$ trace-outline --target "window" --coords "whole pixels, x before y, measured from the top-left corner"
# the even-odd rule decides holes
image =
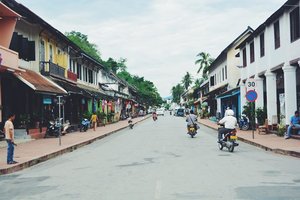
[[[72,72],[75,73],[76,73],[76,64],[75,60],[73,60],[73,64],[72,67],[73,65]]]
[[[85,80],[83,81],[88,82],[88,69],[86,68],[84,68],[85,73],[83,74],[85,74],[84,78]]]
[[[225,78],[227,81],[227,65],[225,65]]]
[[[299,17],[299,7],[295,8],[290,14],[290,32],[291,42],[295,41],[296,40],[300,37],[300,29],[299,22],[300,24]]]
[[[250,63],[253,63],[255,60],[254,43],[254,41],[250,43]]]
[[[88,81],[89,83],[93,83],[93,79],[94,79],[93,75],[93,71],[92,70],[88,70],[88,77],[89,75],[88,79],[89,77]]]
[[[260,55],[262,58],[265,54],[265,43],[264,34],[263,32],[260,36]]]
[[[224,72],[224,68],[222,68],[222,81],[224,81],[225,76]]]
[[[53,62],[53,49],[52,45],[49,45],[49,61],[52,62]]]
[[[247,62],[246,51],[246,46],[243,50],[243,67],[246,67],[247,66]]]
[[[214,76],[211,76],[210,79],[210,85],[212,86],[216,85],[214,83]]]
[[[279,48],[280,46],[280,34],[279,21],[278,21],[274,23],[274,41],[275,49]]]
[[[82,80],[82,71],[81,70],[82,68],[80,64],[77,64],[77,78],[81,80]]]

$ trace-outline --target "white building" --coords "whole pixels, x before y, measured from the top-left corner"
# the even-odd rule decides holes
[[[270,126],[275,121],[280,120],[280,116],[286,119],[285,123],[289,125],[289,119],[300,106],[300,72],[299,68],[300,60],[300,31],[299,0],[289,0],[256,29],[239,47],[242,66],[241,73],[241,79],[244,84],[248,78],[255,78],[256,82],[256,89],[258,96],[256,103],[256,108],[267,107],[267,117]],[[246,102],[245,95],[246,89],[245,85],[240,87],[241,97],[241,108]]]
[[[208,104],[210,108],[210,114],[214,116],[220,115],[222,116],[226,108],[227,107],[231,107],[235,112],[237,116],[241,113],[238,105],[240,104],[239,90],[237,87],[239,86],[240,72],[239,68],[237,67],[239,63],[239,58],[235,56],[240,52],[236,48],[239,44],[245,40],[254,30],[250,27],[249,27],[241,34],[230,44],[222,51],[210,66],[208,75],[209,79],[209,94]]]

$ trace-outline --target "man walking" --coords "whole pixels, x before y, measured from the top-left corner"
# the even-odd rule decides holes
[[[5,137],[8,145],[7,152],[7,164],[16,164],[17,162],[13,160],[14,150],[14,127],[13,122],[15,118],[15,114],[10,114],[8,119],[5,123],[4,129],[5,133]]]

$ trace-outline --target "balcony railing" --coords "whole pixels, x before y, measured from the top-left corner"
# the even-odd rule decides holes
[[[47,76],[51,75],[58,76],[64,78],[65,78],[65,68],[62,67],[49,61],[50,62],[41,62],[41,72],[42,74]]]
[[[9,49],[6,48],[0,45],[0,65],[3,66],[14,69],[18,69],[19,62],[18,53]]]
[[[67,73],[68,80],[69,79],[73,81],[77,82],[77,74],[72,72],[68,70]]]

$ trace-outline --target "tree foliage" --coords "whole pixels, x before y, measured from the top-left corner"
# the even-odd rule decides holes
[[[128,71],[124,70],[122,71],[121,71],[116,75],[122,79],[126,81],[130,84],[136,87],[138,91],[137,90],[139,101],[146,103],[146,105],[151,106],[158,106],[162,104],[164,102],[163,101],[154,84],[150,81],[144,79],[144,77],[140,77],[135,75],[131,75]]]
[[[73,42],[78,46],[87,54],[96,60],[100,62],[102,61],[101,59],[101,55],[97,48],[97,45],[89,42],[88,40],[88,36],[79,32],[73,31],[69,32],[66,32],[65,35]]]
[[[185,89],[187,90],[192,83],[193,83],[192,79],[193,79],[190,73],[188,72],[186,72],[186,73],[182,80],[182,83]]]
[[[209,53],[201,52],[198,55],[197,53],[197,57],[199,57],[195,62],[196,66],[198,64],[200,65],[198,69],[197,73],[200,73],[202,70],[202,77],[206,80],[208,78],[207,75],[209,68],[211,64],[214,60],[215,59],[211,58]]]
[[[184,91],[184,87],[180,84],[178,83],[177,85],[172,87],[171,91],[173,98],[173,102],[180,104],[178,103],[180,103],[180,99],[181,95]]]

